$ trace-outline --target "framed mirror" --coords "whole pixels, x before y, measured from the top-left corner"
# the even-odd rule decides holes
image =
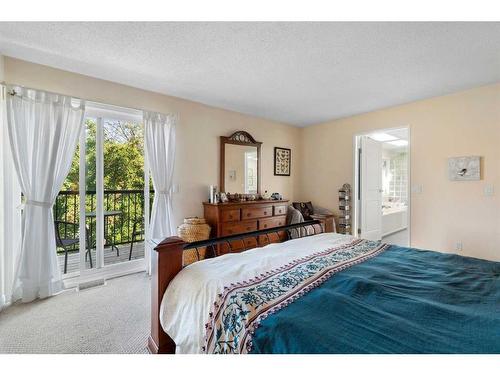
[[[250,134],[244,131],[237,131],[228,137],[222,136],[220,138],[221,151],[220,170],[220,191],[241,194],[261,194],[261,142],[257,142]]]

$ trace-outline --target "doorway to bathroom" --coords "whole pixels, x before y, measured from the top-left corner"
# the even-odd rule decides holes
[[[408,127],[385,129],[356,135],[354,141],[355,148],[354,163],[354,191],[356,195],[353,200],[354,224],[354,231],[359,237],[368,239],[377,240],[396,245],[405,246],[410,246],[410,198],[409,194],[410,178],[410,136]]]

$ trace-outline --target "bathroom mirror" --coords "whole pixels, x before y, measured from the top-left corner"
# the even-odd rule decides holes
[[[244,194],[260,194],[261,190],[260,187],[261,179],[260,175],[261,167],[261,142],[257,142],[250,134],[244,131],[238,131],[227,137],[221,135],[221,152],[220,175],[220,192],[226,192]]]

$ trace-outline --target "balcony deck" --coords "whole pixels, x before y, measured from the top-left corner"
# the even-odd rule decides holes
[[[130,248],[130,244],[117,245],[119,252],[119,256],[117,256],[117,252],[108,247],[104,248],[104,264],[107,265],[129,261],[128,260]],[[76,252],[69,252],[68,256],[67,273],[77,272],[79,269],[79,254],[77,250]],[[144,257],[144,241],[139,242],[135,242],[133,246],[132,256],[131,259],[139,259]],[[62,274],[64,271],[64,253],[58,253],[58,262]],[[93,248],[92,253],[93,265],[95,268],[96,252]],[[90,269],[90,263],[88,257],[86,263],[86,268]]]

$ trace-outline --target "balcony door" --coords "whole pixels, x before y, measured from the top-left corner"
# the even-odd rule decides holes
[[[145,156],[144,131],[141,112],[96,104],[90,104],[86,113],[85,124],[69,175],[55,205],[56,226],[61,226],[55,234],[60,236],[59,245],[74,243],[69,248],[62,246],[58,247],[59,264],[65,277],[121,274],[146,270],[146,262],[149,258],[145,246],[149,220],[150,196],[149,170]]]

